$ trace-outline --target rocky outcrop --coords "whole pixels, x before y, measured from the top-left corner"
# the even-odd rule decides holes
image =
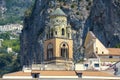
[[[119,34],[119,24],[120,22],[118,22],[120,18],[119,13],[119,2],[116,2],[120,0],[116,0],[76,0],[36,0],[34,5],[33,10],[31,14],[25,18],[24,23],[24,27],[22,31],[21,38],[21,60],[23,65],[29,65],[33,63],[41,63],[41,62],[43,59],[43,48],[44,32],[45,26],[47,29],[46,25],[48,25],[49,19],[49,14],[59,5],[63,11],[67,14],[68,19],[68,23],[70,23],[72,27],[73,31],[74,48],[74,57],[75,61],[79,61],[82,56],[82,49],[81,47],[84,41],[86,33],[90,30],[93,31],[96,36],[102,41],[104,45],[109,46],[115,45],[119,42],[120,38]],[[112,42],[114,41],[115,43]],[[91,7],[92,5],[92,9]],[[115,11],[112,11],[113,10]]]
[[[33,13],[32,11],[31,16],[25,18],[24,23],[24,27],[22,31],[21,38],[20,37],[21,41],[21,56],[22,56],[21,58],[22,64],[27,65],[29,65],[33,63],[38,63],[38,62],[40,63],[42,58],[41,56],[43,52],[42,46],[43,47],[42,43],[43,45],[42,41],[44,37],[44,35],[42,35],[44,32],[45,25],[45,21],[47,17],[45,16],[47,15],[46,12],[48,12],[44,9],[48,8],[44,6],[46,5],[48,1],[47,0],[43,1],[45,0],[36,0],[35,5],[33,9]],[[40,41],[41,38],[41,43]]]
[[[115,47],[119,42],[120,44],[120,21],[119,23],[120,19],[120,0],[94,0],[93,5],[91,10],[90,15],[86,22],[86,24],[84,30],[85,35],[87,32],[87,30],[90,30],[94,32],[94,33],[103,44],[107,47]]]

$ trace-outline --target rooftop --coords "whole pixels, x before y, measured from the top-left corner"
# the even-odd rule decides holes
[[[104,71],[91,71],[85,70],[87,71],[82,71],[82,76],[93,76],[106,77],[116,77],[114,75]],[[78,71],[77,71],[78,73],[80,72]]]
[[[120,56],[120,48],[106,48],[109,50],[109,54],[112,55]]]
[[[31,73],[38,73],[42,76],[76,76],[76,75],[75,71],[42,71],[38,70],[34,70],[31,72],[25,72],[21,71],[7,74],[3,75],[6,76],[31,76]]]
[[[19,79],[23,78],[32,79],[32,74],[36,74],[34,73],[40,74],[40,78],[63,78],[61,79],[66,78],[72,78],[77,79],[75,78],[89,79],[87,80],[92,79],[96,79],[94,80],[101,79],[120,79],[120,77],[115,76],[112,74],[108,72],[102,71],[87,71],[89,70],[83,71],[46,71],[34,70],[31,72],[27,72],[21,71],[7,74],[3,76],[3,79],[7,79],[8,80],[9,78],[12,79]]]
[[[51,13],[51,16],[68,16],[59,8],[56,9],[56,10]]]
[[[109,54],[97,54],[100,56],[120,56],[120,48],[107,48],[109,52]]]
[[[6,74],[3,76],[31,76],[31,73],[38,73],[42,76],[77,76],[76,72],[77,73],[82,73],[82,76],[100,76],[109,77],[113,77],[115,76],[107,72],[103,71],[87,71],[89,70],[83,71],[48,71],[50,70],[46,71],[34,70],[31,72],[26,72],[20,71],[12,73]]]
[[[91,38],[96,39],[96,37],[92,31],[89,31],[88,34],[89,34]]]
[[[75,71],[32,71],[32,73],[40,73],[42,77],[43,76],[76,76],[76,75]]]
[[[29,72],[18,71],[18,72],[9,73],[4,75],[5,76],[31,76],[31,73]]]

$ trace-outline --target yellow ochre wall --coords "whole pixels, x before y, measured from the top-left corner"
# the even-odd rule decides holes
[[[52,38],[54,39],[51,39],[44,41],[44,59],[47,60],[47,45],[51,43],[53,44],[53,51],[54,57],[61,57],[60,55],[61,51],[60,53],[61,48],[60,50],[60,44],[61,46],[62,42],[66,42],[68,45],[68,47],[69,59],[73,59],[73,40],[69,39],[56,38]]]
[[[96,38],[94,34],[92,32],[88,32],[86,37],[84,46],[85,48],[85,57],[87,58],[90,56],[88,55],[93,53],[99,54],[109,54],[109,52],[105,46],[97,39],[99,38]],[[97,52],[98,53],[96,53],[96,52]]]
[[[100,54],[109,54],[109,52],[105,46],[97,39],[96,40],[94,44],[96,45],[96,47],[95,45],[96,49],[98,48],[99,49],[95,51],[97,51],[99,55]]]

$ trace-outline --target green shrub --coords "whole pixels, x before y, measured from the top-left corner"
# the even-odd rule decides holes
[[[0,35],[0,39],[9,40],[10,38],[10,33],[8,32],[4,33],[1,33]]]
[[[79,15],[79,12],[76,12],[76,15]]]
[[[73,3],[71,6],[71,8],[74,8],[75,7]]]
[[[0,77],[2,77],[2,75],[8,73],[20,70],[21,68],[20,63],[20,59],[19,55],[17,56],[12,55],[14,54],[6,54],[2,53],[1,55],[0,53]]]
[[[17,38],[17,40],[4,40],[2,43],[2,45],[4,48],[11,47],[13,50],[14,51],[18,53],[20,52],[20,42]]]
[[[120,48],[120,43],[115,46],[116,48]]]

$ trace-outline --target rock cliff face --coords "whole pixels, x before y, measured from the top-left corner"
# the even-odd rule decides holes
[[[94,32],[94,33],[106,47],[115,47],[119,42],[120,44],[120,0],[94,0],[90,15],[88,19],[86,20],[86,24],[84,29],[85,35],[88,29],[89,30],[90,30]]]
[[[23,21],[24,12],[26,12],[26,9],[30,7],[30,5],[32,5],[33,4],[35,0],[0,0],[0,25],[3,25],[17,23],[21,23],[21,21]]]
[[[59,5],[63,11],[67,14],[68,18],[68,23],[70,23],[72,27],[73,31],[74,49],[74,55],[75,61],[78,61],[80,57],[77,56],[82,56],[82,51],[79,50],[81,50],[82,42],[84,42],[84,39],[86,34],[88,30],[92,30],[99,39],[107,46],[113,46],[120,42],[120,38],[119,34],[120,29],[119,27],[120,23],[119,21],[120,17],[119,13],[120,7],[119,5],[120,1],[118,0],[96,0],[92,1],[94,0],[36,0],[34,5],[33,10],[31,14],[25,18],[24,23],[24,27],[22,31],[21,38],[21,57],[22,65],[29,65],[33,63],[40,63],[43,59],[43,46],[44,34],[45,36],[44,30],[49,21],[49,14]],[[111,42],[114,41],[115,43]]]

